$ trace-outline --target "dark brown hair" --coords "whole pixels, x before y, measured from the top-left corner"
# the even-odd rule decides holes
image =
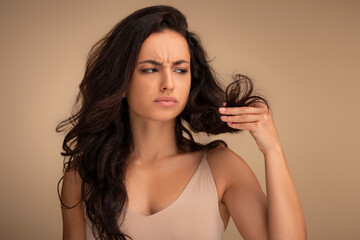
[[[140,48],[145,39],[152,33],[167,29],[178,32],[188,41],[191,58],[191,87],[187,103],[184,109],[176,119],[176,142],[179,150],[185,152],[197,151],[206,148],[210,149],[220,145],[228,146],[223,140],[216,140],[204,145],[196,142],[190,132],[203,132],[209,134],[234,133],[243,131],[231,128],[220,119],[218,109],[225,101],[229,107],[238,106],[247,106],[256,101],[262,101],[269,107],[267,101],[260,96],[253,96],[253,82],[246,76],[238,74],[233,77],[233,82],[223,90],[207,60],[207,55],[198,36],[192,32],[188,31],[186,17],[178,10],[169,6],[161,5],[144,8],[136,11],[122,20],[104,37],[93,46],[88,56],[86,69],[74,107],[74,111],[69,118],[59,123],[56,127],[57,132],[67,132],[63,142],[64,172],[74,168],[82,178],[81,194],[87,216],[92,224],[93,235],[98,234],[98,239],[105,240],[123,240],[130,236],[122,233],[118,225],[122,223],[128,200],[124,179],[128,157],[133,148],[132,134],[129,127],[128,108],[127,100],[124,96],[128,88]],[[63,208],[72,208],[76,206],[67,206],[61,202]]]

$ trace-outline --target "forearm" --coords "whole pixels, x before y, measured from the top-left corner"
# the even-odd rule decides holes
[[[269,239],[272,240],[306,239],[306,228],[304,216],[301,205],[294,183],[287,165],[286,159],[283,151],[281,147],[276,151],[264,154],[265,160],[266,182],[268,205],[268,225]]]

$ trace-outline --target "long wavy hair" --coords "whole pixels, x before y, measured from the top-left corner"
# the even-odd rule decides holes
[[[66,132],[62,147],[64,159],[63,173],[72,169],[76,169],[82,179],[81,192],[82,198],[78,203],[83,202],[86,214],[92,225],[92,232],[100,240],[124,240],[131,237],[122,232],[120,227],[127,209],[128,197],[124,182],[127,163],[129,155],[134,148],[132,134],[129,124],[128,105],[125,95],[129,87],[136,60],[143,42],[151,33],[171,30],[180,33],[187,41],[191,57],[190,61],[191,73],[191,85],[187,103],[184,109],[175,120],[176,143],[179,150],[183,152],[189,152],[213,148],[220,145],[228,146],[223,140],[216,140],[206,144],[201,144],[195,141],[191,132],[195,133],[202,132],[208,135],[226,133],[234,133],[242,131],[228,126],[225,122],[221,121],[218,109],[225,102],[228,107],[235,107],[248,106],[256,101],[260,101],[266,104],[269,110],[269,104],[262,96],[253,94],[253,84],[251,79],[238,73],[232,77],[234,81],[223,90],[216,78],[216,74],[210,66],[210,62],[198,36],[187,29],[188,25],[185,16],[178,10],[170,6],[159,5],[144,8],[136,11],[122,20],[106,35],[92,47],[87,59],[86,70],[70,117],[60,122],[56,127],[56,132]],[[58,183],[58,192],[60,201],[63,208],[70,209],[76,206],[68,206],[62,202],[59,192],[59,186],[63,176]]]

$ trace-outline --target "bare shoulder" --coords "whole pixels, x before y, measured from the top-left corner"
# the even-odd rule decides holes
[[[209,164],[213,170],[213,174],[217,176],[218,180],[224,188],[224,191],[234,184],[237,184],[237,186],[254,185],[258,185],[259,184],[253,172],[249,166],[243,158],[230,149],[224,146],[219,146],[208,151],[208,158]]]
[[[61,199],[63,203],[69,206],[76,204],[81,198],[81,190],[82,180],[79,174],[76,170],[72,169],[71,170],[65,171],[63,179],[61,194]]]
[[[224,147],[217,147],[209,151],[209,162],[223,185],[222,200],[234,222],[238,230],[245,239],[267,239],[267,199],[255,175],[244,159],[228,148]]]

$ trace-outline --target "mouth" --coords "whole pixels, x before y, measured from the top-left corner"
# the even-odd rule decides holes
[[[160,97],[156,99],[155,98],[155,102],[163,101],[170,102],[177,102],[177,100],[175,98],[167,96],[162,96],[164,97]]]
[[[177,103],[173,101],[157,101],[155,102],[165,107],[170,107],[175,105]]]
[[[177,101],[176,99],[172,97],[164,96],[165,97],[160,97],[155,100],[154,102],[155,102],[165,107],[170,107],[175,105]]]

